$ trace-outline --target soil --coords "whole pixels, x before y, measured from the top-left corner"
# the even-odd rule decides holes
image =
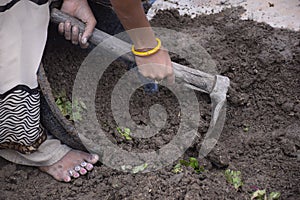
[[[12,164],[3,160],[0,161],[0,180],[1,190],[0,199],[239,199],[250,199],[252,192],[258,189],[267,189],[268,192],[277,191],[281,193],[281,199],[297,200],[300,195],[300,80],[300,32],[272,28],[267,24],[250,21],[244,21],[237,19],[242,9],[229,9],[217,14],[199,16],[193,19],[187,16],[179,16],[177,11],[164,11],[157,14],[152,21],[152,25],[168,28],[186,33],[204,47],[216,62],[218,70],[221,74],[229,77],[238,93],[243,95],[244,99],[238,99],[232,94],[228,95],[227,116],[225,126],[217,145],[211,154],[204,159],[199,160],[199,164],[204,166],[206,171],[198,174],[192,168],[184,167],[182,172],[177,174],[172,172],[173,167],[178,161],[160,170],[154,172],[133,174],[121,172],[110,168],[100,163],[96,165],[93,172],[70,183],[59,183],[49,176],[41,172],[36,168]],[[168,121],[160,135],[147,139],[135,139],[131,141],[126,141],[115,132],[116,125],[110,110],[110,96],[113,86],[126,70],[126,64],[116,60],[108,69],[99,83],[96,101],[98,118],[102,125],[107,124],[104,128],[111,141],[125,149],[135,151],[145,151],[159,148],[170,141],[175,134],[179,123],[179,109],[177,100],[172,93],[165,88],[160,88],[159,93],[151,95],[145,94],[141,88],[136,91],[131,99],[130,111],[135,121],[141,124],[149,122],[148,108],[155,103],[160,103],[166,108],[168,115]],[[66,90],[69,97],[78,68],[91,49],[83,50],[72,45],[56,33],[56,27],[51,23],[45,54],[43,60],[50,83],[54,90]],[[208,95],[197,93],[198,100],[202,104],[198,107],[201,112],[201,126],[198,131],[200,136],[195,139],[194,143],[186,152],[181,159],[188,159],[188,157],[197,157],[201,141],[207,130],[210,120],[210,100]],[[224,173],[226,168],[241,171],[244,185],[237,191],[225,180]],[[172,56],[175,61],[181,61],[176,55]]]

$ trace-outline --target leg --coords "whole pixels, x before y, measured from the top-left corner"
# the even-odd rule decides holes
[[[43,52],[47,36],[47,30],[49,19],[49,5],[43,0],[35,0],[33,1],[11,1],[9,5],[0,3],[0,87],[0,149],[0,156],[15,163],[20,164],[40,167],[41,170],[46,172],[58,180],[67,182],[71,180],[71,176],[76,177],[87,172],[93,168],[93,164],[98,161],[98,156],[78,151],[72,150],[55,139],[49,138],[45,141],[41,140],[36,146],[36,142],[40,137],[43,132],[39,123],[39,95],[37,91],[38,84],[36,74]],[[77,167],[80,163],[83,167]],[[2,149],[5,147],[11,149]],[[75,167],[78,171],[73,170]]]

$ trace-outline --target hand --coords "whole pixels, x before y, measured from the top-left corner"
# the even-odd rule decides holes
[[[73,44],[77,45],[79,43],[82,48],[87,48],[89,44],[87,42],[89,37],[91,36],[96,25],[96,20],[86,0],[64,0],[63,4],[62,5],[61,11],[66,13],[79,19],[85,23],[86,25],[84,33],[80,33],[78,28],[79,27],[75,26],[72,27],[70,22],[68,20],[64,23],[60,23],[58,28],[59,32],[65,36],[66,40],[71,40]]]
[[[168,51],[164,49],[160,49],[158,52],[150,56],[145,57],[141,57],[137,56],[135,57],[138,68],[140,73],[144,76],[151,79],[159,81],[165,79],[166,77],[168,84],[172,84],[175,82],[175,78],[172,65],[171,60],[169,56]]]

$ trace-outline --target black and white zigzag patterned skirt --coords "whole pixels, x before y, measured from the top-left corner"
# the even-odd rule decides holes
[[[37,149],[42,142],[46,140],[46,135],[43,130],[40,124],[40,95],[38,89],[31,89],[28,87],[23,85],[19,85],[3,94],[0,94],[0,149],[13,149],[25,154],[33,152]]]

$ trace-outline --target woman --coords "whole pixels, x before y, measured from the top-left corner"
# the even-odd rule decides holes
[[[36,73],[40,64],[47,36],[47,28],[49,21],[49,2],[46,0],[2,0],[0,4],[0,114],[0,156],[14,163],[39,167],[43,171],[47,173],[59,181],[69,182],[72,178],[76,178],[84,174],[93,169],[93,165],[99,160],[98,156],[75,150],[65,145],[61,144],[59,140],[48,137],[40,124],[39,113],[39,94]],[[157,80],[161,80],[167,78],[169,82],[174,82],[174,76],[169,55],[167,51],[161,48],[157,51],[150,51],[159,45],[144,13],[140,0],[110,0],[113,8],[120,20],[126,30],[130,30],[129,34],[134,44],[134,52],[136,55],[136,61],[140,72],[146,77]],[[67,40],[71,40],[73,44],[79,44],[84,48],[88,46],[88,40],[96,24],[96,21],[86,0],[64,0],[61,10],[71,15],[80,19],[87,24],[84,33],[79,33],[78,28],[73,26],[68,22],[59,24],[59,31],[64,35]],[[145,29],[136,31],[134,29],[145,27]],[[152,52],[150,55],[144,52]]]

